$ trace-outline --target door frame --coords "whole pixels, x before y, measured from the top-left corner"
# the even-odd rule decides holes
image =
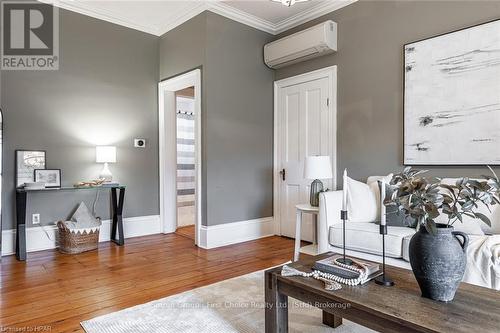
[[[286,87],[324,78],[328,78],[329,86],[329,109],[331,113],[331,122],[332,138],[333,142],[331,155],[336,165],[332,165],[332,171],[333,175],[332,182],[332,188],[335,190],[337,186],[337,106],[337,65],[333,66],[327,67],[287,78],[279,80],[274,82],[274,139],[273,176],[273,205],[274,227],[276,235],[281,235],[281,210],[280,185],[281,179],[279,176],[281,162],[280,158],[281,154],[280,147],[281,141],[280,134],[281,130],[279,120],[279,90]]]
[[[179,90],[194,86],[195,110],[195,216],[195,244],[199,246],[204,246],[200,243],[200,232],[202,217],[202,182],[201,171],[202,167],[201,140],[201,69],[196,69],[189,72],[159,82],[158,87],[159,144],[159,173],[160,221],[163,233],[171,233],[176,231],[177,225],[177,150],[175,92]]]

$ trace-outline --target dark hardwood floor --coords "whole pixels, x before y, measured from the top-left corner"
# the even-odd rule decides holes
[[[189,225],[191,226],[185,226],[177,228],[176,232],[175,233],[181,236],[183,236],[192,239],[194,242],[195,238],[195,226],[193,225]]]
[[[3,257],[1,264],[0,297],[0,332],[16,332],[15,328],[21,329],[41,327],[36,332],[82,332],[79,322],[101,315],[230,278],[284,263],[293,257],[293,240],[276,236],[211,250],[205,250],[195,247],[192,239],[176,234],[168,234],[127,239],[125,246],[119,247],[109,242],[99,244],[99,250],[77,255],[65,255],[52,250],[29,253],[27,262],[18,262],[14,256]]]

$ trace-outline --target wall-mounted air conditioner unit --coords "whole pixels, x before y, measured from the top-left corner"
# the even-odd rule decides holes
[[[269,43],[264,46],[264,60],[267,66],[271,68],[278,68],[309,59],[331,53],[337,50],[337,24],[330,20],[320,24]]]

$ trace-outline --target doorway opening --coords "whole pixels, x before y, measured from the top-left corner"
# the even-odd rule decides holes
[[[195,88],[192,86],[187,88],[180,90],[175,93],[176,101],[176,124],[177,152],[177,226],[176,233],[195,240],[195,177],[196,173],[195,152],[195,99],[194,94]]]
[[[189,237],[194,239],[195,244],[201,247],[207,246],[200,238],[200,232],[202,216],[201,209],[202,198],[201,177],[201,70],[197,69],[166,80],[159,83],[159,131],[160,207],[160,218],[164,233],[183,232]]]

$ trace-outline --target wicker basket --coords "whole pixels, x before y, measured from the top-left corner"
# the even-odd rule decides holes
[[[88,234],[85,230],[82,234],[80,231],[75,232],[70,230],[63,221],[58,221],[57,223],[59,239],[59,251],[69,254],[75,254],[93,250],[97,249],[98,245],[99,235],[99,228],[95,231],[90,231]]]

